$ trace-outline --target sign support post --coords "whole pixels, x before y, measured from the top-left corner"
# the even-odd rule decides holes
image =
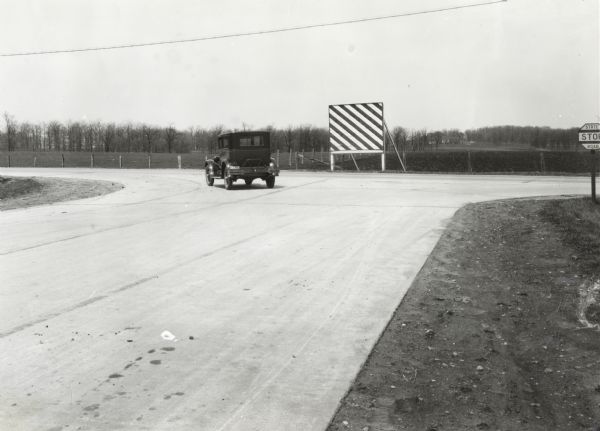
[[[596,150],[600,149],[600,123],[585,123],[579,130],[579,141],[585,148],[590,150],[591,160],[590,159],[591,181],[591,194],[592,202],[597,204],[596,191],[596,175],[597,169]]]
[[[591,194],[592,200],[594,203],[598,203],[596,197],[596,173],[597,169],[596,156],[596,150],[592,148],[591,153]]]

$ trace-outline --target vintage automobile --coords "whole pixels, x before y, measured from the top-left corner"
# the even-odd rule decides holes
[[[224,179],[226,189],[231,189],[234,182],[238,180],[244,180],[246,185],[250,186],[255,179],[265,180],[267,188],[273,188],[275,183],[275,177],[279,175],[279,170],[270,152],[270,132],[258,131],[244,131],[240,132],[225,133],[218,136],[217,142],[216,155],[205,162],[205,169],[206,181],[209,186],[214,186],[214,179]]]

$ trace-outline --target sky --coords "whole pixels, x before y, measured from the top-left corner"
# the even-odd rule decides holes
[[[181,128],[222,126],[230,128],[300,125],[328,126],[328,104],[383,102],[387,125],[432,130],[451,128],[465,129],[497,125],[577,127],[587,122],[600,122],[600,13],[598,0],[510,0],[482,6],[358,23],[260,35],[126,49],[44,55],[0,57],[0,112],[9,112],[18,122],[89,121],[143,123]],[[409,13],[486,2],[479,0],[209,0],[3,0],[0,33],[0,54],[110,46],[243,33]]]

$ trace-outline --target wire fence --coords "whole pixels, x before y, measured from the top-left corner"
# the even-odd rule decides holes
[[[501,173],[590,173],[590,157],[588,152],[556,151],[445,151],[443,152],[408,152],[400,154],[409,172],[486,173],[496,172]],[[168,153],[116,153],[60,152],[5,151],[0,153],[0,167],[71,168],[153,169],[203,169],[206,158],[211,156],[206,152],[202,151],[178,154]],[[271,155],[281,170],[330,170],[330,153],[325,151],[308,151],[286,152],[276,151]],[[335,160],[336,169],[351,171],[381,171],[381,157],[377,155],[341,155],[337,154]],[[386,171],[403,171],[396,153],[386,153]]]

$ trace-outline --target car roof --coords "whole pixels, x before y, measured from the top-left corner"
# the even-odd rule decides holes
[[[270,133],[267,131],[258,130],[256,131],[250,131],[230,132],[223,133],[219,135],[218,134],[218,138],[225,137],[239,136],[258,135],[267,135]]]

